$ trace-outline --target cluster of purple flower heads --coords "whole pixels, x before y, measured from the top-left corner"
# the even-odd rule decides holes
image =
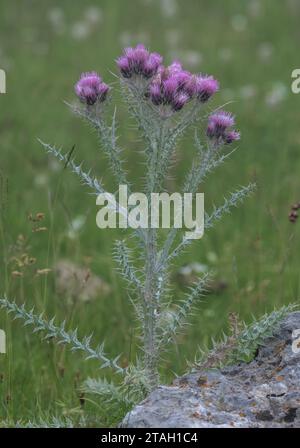
[[[106,100],[107,94],[109,90],[109,86],[103,82],[100,76],[95,72],[87,72],[82,74],[79,80],[75,86],[75,92],[79,99],[84,103],[88,105],[92,105],[98,102],[102,102]]]
[[[144,45],[139,44],[134,48],[125,48],[123,55],[117,59],[117,64],[121,73],[124,78],[130,78],[134,75],[140,75],[145,78],[148,79],[155,75],[162,62],[162,56],[157,53],[151,53],[146,49]]]
[[[167,105],[171,107],[173,111],[177,111],[183,108],[184,105],[192,99],[196,98],[203,103],[207,101],[219,88],[219,84],[212,76],[202,75],[194,75],[183,69],[181,64],[177,60],[167,67],[162,64],[163,60],[162,56],[157,53],[149,53],[147,49],[141,43],[134,48],[126,48],[123,55],[117,59],[117,64],[121,74],[126,79],[131,79],[135,74],[151,82],[147,86],[147,96],[156,106]]]
[[[122,75],[126,80],[137,76],[147,81],[145,85],[146,90],[145,95],[155,106],[167,106],[174,112],[181,110],[190,100],[195,99],[201,103],[206,103],[219,88],[219,83],[212,76],[204,75],[196,75],[184,70],[180,62],[176,60],[170,65],[166,67],[162,65],[163,59],[158,53],[150,53],[143,44],[139,44],[134,48],[126,48],[122,56],[117,59],[117,64]],[[75,86],[75,93],[82,102],[90,106],[105,101],[110,88],[104,83],[99,75],[95,72],[87,72],[82,74]],[[221,110],[209,116],[207,131],[207,136],[217,143],[222,143],[229,144],[239,139],[241,134],[232,128],[234,125],[234,117],[229,113]]]
[[[218,82],[211,76],[194,75],[183,69],[181,65],[178,61],[174,61],[170,66],[166,67],[161,66],[158,70],[157,74],[152,81],[149,87],[149,96],[154,105],[170,105],[175,112],[182,109],[184,105],[192,99],[196,98],[201,102],[206,102],[219,88]]]
[[[210,115],[208,122],[207,131],[207,136],[212,140],[214,140],[219,143],[221,142],[227,144],[231,144],[231,143],[240,139],[240,133],[232,128],[234,126],[235,122],[233,115],[228,112],[220,110]]]

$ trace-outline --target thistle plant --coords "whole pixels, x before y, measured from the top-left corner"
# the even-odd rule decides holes
[[[165,233],[150,227],[132,229],[132,237],[129,241],[121,240],[116,242],[114,256],[121,274],[126,280],[138,327],[140,353],[134,366],[122,367],[119,356],[110,357],[106,352],[102,343],[92,349],[90,335],[79,341],[76,331],[67,331],[65,322],[58,326],[54,319],[47,321],[44,317],[5,298],[0,299],[0,305],[18,318],[25,319],[25,325],[32,325],[35,332],[44,332],[46,338],[56,338],[59,343],[68,344],[72,350],[80,350],[89,358],[97,359],[101,368],[109,368],[122,378],[114,384],[105,379],[89,379],[83,388],[108,400],[116,399],[117,403],[122,402],[125,406],[130,406],[154,388],[159,382],[159,367],[163,354],[186,325],[189,317],[204,293],[209,279],[209,275],[201,276],[186,294],[180,303],[174,303],[170,280],[170,275],[173,261],[194,241],[184,237],[178,228],[171,228]],[[240,133],[234,129],[235,119],[229,112],[219,109],[209,115],[206,109],[207,104],[219,89],[219,82],[211,76],[191,73],[183,68],[179,60],[166,67],[160,54],[150,52],[141,44],[135,48],[126,48],[116,62],[119,72],[117,76],[123,97],[130,113],[136,122],[144,143],[142,151],[145,160],[144,191],[149,198],[152,193],[166,191],[166,182],[179,141],[189,128],[194,129],[195,157],[180,191],[195,195],[208,175],[227,159],[233,153],[232,145],[240,139]],[[128,191],[132,191],[123,162],[123,151],[118,141],[116,111],[110,119],[107,105],[113,101],[112,90],[96,72],[83,73],[75,86],[75,93],[78,99],[78,105],[68,105],[75,114],[90,124],[97,133],[102,149],[105,154],[117,185],[127,185]],[[96,196],[107,192],[103,183],[76,161],[71,154],[66,153],[52,145],[40,141],[44,149],[68,167]],[[205,230],[210,229],[220,219],[254,190],[255,185],[251,183],[228,194],[224,202],[205,215]],[[116,213],[126,218],[126,213],[119,203],[110,202],[110,195],[106,195],[109,205]],[[206,122],[206,130],[200,139],[199,121]],[[134,240],[138,250],[133,247]]]

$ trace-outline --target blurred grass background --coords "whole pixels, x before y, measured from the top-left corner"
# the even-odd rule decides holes
[[[96,210],[94,200],[75,178],[44,154],[36,138],[62,146],[66,152],[76,143],[76,160],[84,160],[105,183],[109,192],[115,190],[106,163],[97,145],[96,136],[67,109],[62,100],[73,101],[73,86],[82,71],[98,70],[106,82],[114,83],[115,61],[124,46],[141,42],[162,53],[167,63],[178,57],[190,71],[213,74],[221,82],[221,90],[206,111],[232,100],[227,108],[235,113],[242,138],[238,150],[229,161],[213,174],[204,187],[206,203],[221,203],[226,192],[253,179],[259,184],[256,194],[220,223],[178,260],[174,270],[174,295],[178,296],[184,288],[176,279],[176,270],[186,264],[197,262],[216,271],[216,281],[228,285],[222,292],[209,294],[193,319],[193,324],[166,358],[163,378],[167,381],[176,373],[184,372],[187,359],[193,359],[198,345],[204,345],[227,329],[227,313],[235,310],[245,321],[279,305],[299,300],[299,223],[291,224],[288,220],[290,205],[299,200],[300,144],[299,115],[300,97],[291,92],[291,71],[299,67],[300,3],[296,0],[275,1],[271,0],[140,0],[58,1],[0,0],[0,67],[7,73],[7,94],[0,97],[0,129],[1,141],[0,164],[1,184],[0,265],[1,293],[45,311],[47,316],[57,315],[59,321],[66,318],[71,327],[78,326],[81,335],[94,331],[94,342],[105,340],[108,353],[115,355],[122,351],[124,364],[134,355],[134,323],[125,287],[115,271],[111,253],[118,231],[100,231],[95,224]],[[94,362],[84,362],[81,354],[72,354],[51,342],[47,344],[1,312],[0,325],[7,332],[8,355],[0,355],[0,418],[29,419],[47,413],[81,414],[82,410],[77,389],[83,378],[99,375]],[[53,272],[36,276],[36,269],[50,269],[61,258],[89,267],[112,287],[111,293],[88,304],[79,301],[72,305],[56,291]],[[138,153],[140,143],[115,85],[113,103],[117,105],[121,143],[126,148],[127,168],[137,190],[143,170],[142,159]],[[169,186],[175,190],[180,184],[194,154],[190,136],[183,140],[173,172],[175,179]],[[32,267],[23,269],[20,277],[13,273],[17,269],[12,257],[17,255],[16,241],[37,261]],[[28,214],[45,213],[45,232],[33,232]],[[84,407],[97,412],[97,403],[86,402]]]

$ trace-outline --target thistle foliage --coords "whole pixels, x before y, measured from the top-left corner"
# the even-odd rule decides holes
[[[24,320],[24,325],[32,326],[34,332],[42,332],[45,339],[53,338],[60,344],[67,344],[72,351],[81,351],[87,359],[97,359],[100,368],[109,368],[117,375],[115,384],[104,378],[88,379],[84,385],[85,392],[101,397],[102,403],[122,405],[126,410],[151,391],[160,382],[159,371],[162,355],[184,328],[208,286],[209,276],[200,277],[179,303],[174,303],[170,279],[173,261],[194,241],[185,239],[178,229],[171,228],[166,235],[153,228],[132,230],[130,241],[116,241],[114,255],[118,269],[128,286],[129,297],[136,314],[140,352],[135,364],[124,368],[120,361],[120,355],[111,358],[104,350],[102,342],[96,348],[92,348],[90,335],[80,339],[76,330],[67,332],[65,323],[56,324],[55,319],[47,320],[41,315],[4,297],[0,301],[0,306],[16,317]],[[230,114],[218,110],[210,116],[206,134],[199,138],[199,122],[204,116],[203,110],[209,98],[218,88],[218,83],[211,77],[188,74],[177,61],[168,67],[160,66],[160,55],[146,53],[144,47],[140,46],[135,49],[127,49],[124,56],[117,61],[121,72],[119,79],[122,95],[144,144],[141,148],[145,161],[144,190],[147,195],[166,190],[166,181],[181,139],[189,129],[194,128],[195,157],[181,190],[195,195],[208,175],[226,161],[233,152],[228,145],[239,138],[239,133],[230,129],[234,121]],[[100,147],[106,156],[117,185],[127,184],[129,194],[131,189],[124,166],[124,152],[118,140],[116,108],[111,119],[107,118],[109,109],[106,105],[109,88],[95,72],[83,74],[76,86],[76,93],[84,105],[69,106],[75,115],[87,122],[96,131]],[[104,184],[70,154],[40,140],[45,151],[60,161],[63,167],[70,169],[93,195],[107,193]],[[206,215],[205,226],[207,230],[246,198],[255,188],[254,183],[236,190],[225,198],[223,204],[213,207],[212,213]],[[241,344],[236,356],[243,352],[252,353],[257,330],[253,328],[240,337]],[[112,209],[125,216],[126,212],[117,204],[109,203]]]

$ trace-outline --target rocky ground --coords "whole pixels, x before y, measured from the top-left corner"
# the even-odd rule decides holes
[[[294,330],[300,329],[300,312],[294,312],[282,321],[279,329],[272,338],[266,340],[264,346],[260,347],[254,360],[248,364],[241,364],[225,368],[221,370],[197,371],[176,379],[171,386],[161,386],[152,392],[147,399],[133,409],[125,418],[122,425],[134,428],[164,428],[245,427],[300,427],[300,348],[297,348],[292,336]]]

